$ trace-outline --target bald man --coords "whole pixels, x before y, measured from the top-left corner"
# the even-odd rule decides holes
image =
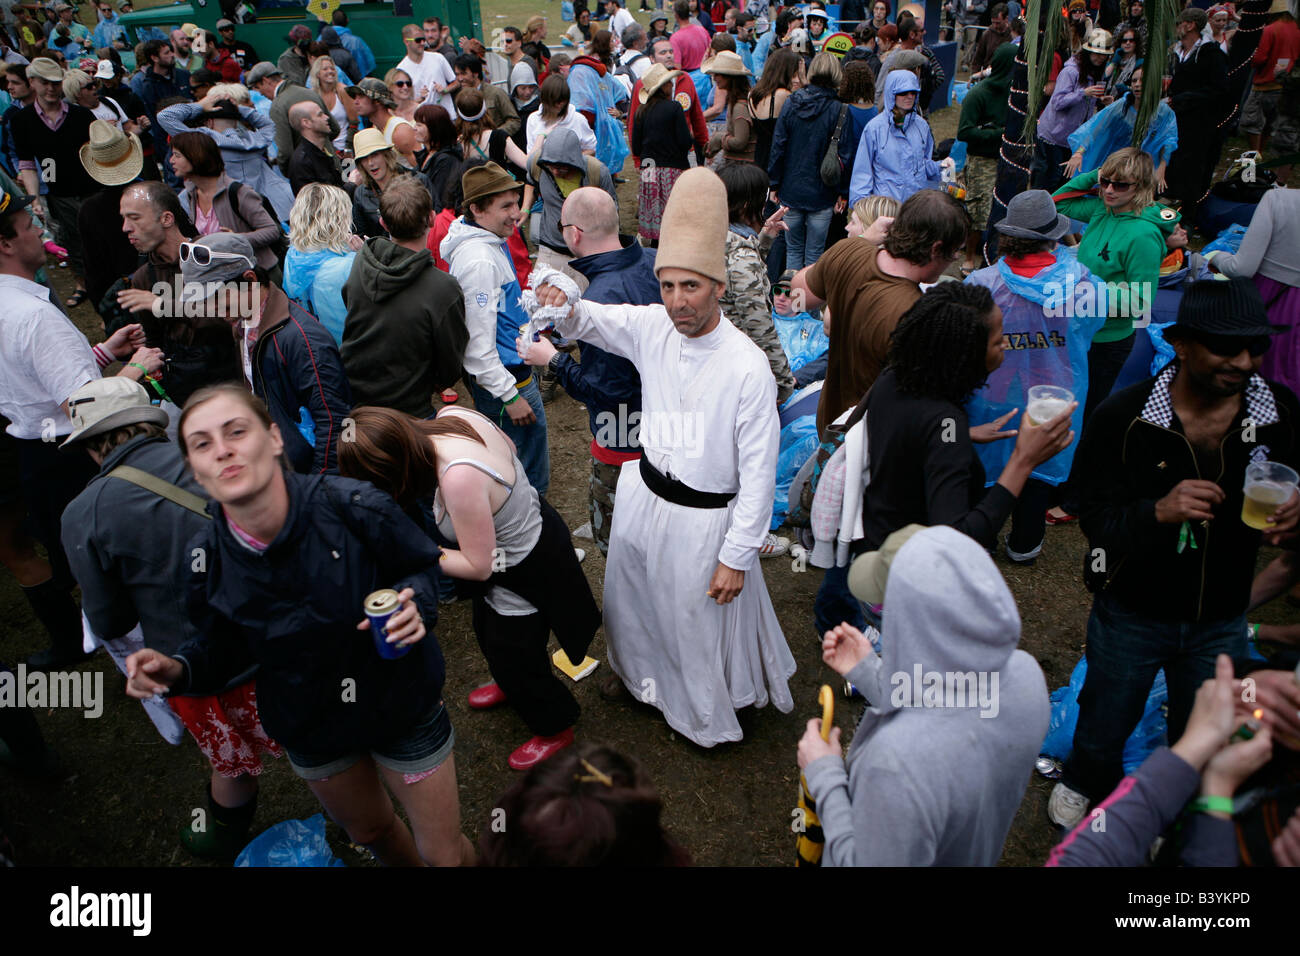
[[[291,187],[295,197],[306,184],[318,182],[343,188],[339,158],[330,139],[330,117],[313,98],[295,103],[289,108],[288,117],[291,128],[299,135],[300,140],[290,159],[287,172]]]
[[[528,347],[521,357],[530,365],[546,367],[570,396],[587,405],[592,435],[591,452],[590,509],[593,538],[603,553],[607,553],[618,477],[622,463],[640,458],[637,430],[641,409],[641,382],[633,362],[580,340],[581,365],[544,338]],[[612,197],[602,188],[582,187],[572,192],[562,205],[561,220],[565,241],[575,257],[568,265],[589,281],[583,299],[600,303],[661,305],[658,281],[654,274],[655,251],[642,248],[632,236],[620,236],[618,210]]]

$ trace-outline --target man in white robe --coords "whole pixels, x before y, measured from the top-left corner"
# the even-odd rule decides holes
[[[635,698],[658,707],[671,727],[705,748],[743,738],[736,709],[773,703],[784,713],[794,708],[787,681],[796,669],[765,586],[758,558],[771,516],[780,433],[775,384],[765,353],[720,313],[719,300],[725,288],[725,239],[728,220],[725,188],[714,172],[698,168],[685,172],[675,185],[665,211],[656,265],[664,306],[603,305],[579,300],[556,326],[559,334],[589,342],[634,362],[642,379],[641,460],[622,466],[605,576],[604,611],[610,666]],[[564,305],[562,291],[545,284],[536,291],[539,305]]]

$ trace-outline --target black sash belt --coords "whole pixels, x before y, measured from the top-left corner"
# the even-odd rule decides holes
[[[640,456],[640,474],[647,488],[657,496],[672,503],[686,507],[705,509],[725,508],[735,496],[734,492],[730,493],[698,491],[677,480],[662,474],[649,462],[646,454]]]

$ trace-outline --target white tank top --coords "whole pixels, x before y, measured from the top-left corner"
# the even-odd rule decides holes
[[[329,109],[329,113],[338,125],[340,133],[333,141],[334,148],[341,151],[346,148],[348,129],[348,117],[342,99],[336,92],[334,108]]]
[[[385,139],[389,145],[393,145],[393,132],[398,125],[406,125],[414,128],[414,124],[407,120],[396,115],[391,115],[390,118],[383,131]]]

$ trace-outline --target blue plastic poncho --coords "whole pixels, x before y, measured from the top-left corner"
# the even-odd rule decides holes
[[[1073,416],[1074,443],[1032,471],[1032,477],[1056,486],[1068,478],[1081,427],[1088,386],[1087,355],[1094,335],[1102,326],[1108,313],[1105,287],[1064,247],[1055,250],[1056,263],[1031,277],[1018,276],[1002,261],[973,273],[966,282],[987,287],[1002,312],[1006,349],[1003,362],[967,405],[969,420],[975,425],[987,423],[1018,407],[1024,413],[1030,385],[1059,385],[1072,391],[1078,403]],[[1015,440],[1007,439],[974,446],[991,484],[997,481],[1014,448]],[[1018,422],[1010,422],[1006,427],[1018,427]]]
[[[283,288],[288,296],[317,317],[337,343],[341,345],[347,311],[341,293],[350,274],[355,253],[340,254],[329,249],[306,251],[291,247],[286,254],[283,273]]]
[[[568,76],[572,105],[575,110],[593,113],[595,117],[594,131],[597,141],[596,157],[608,168],[612,176],[618,176],[630,152],[621,123],[609,113],[618,99],[625,98],[621,84],[608,72],[602,76],[594,67],[579,61],[573,65]]]
[[[818,358],[829,349],[829,339],[825,332],[822,320],[812,317],[808,312],[802,312],[794,316],[784,316],[772,311],[772,318],[782,347],[788,359],[791,371],[797,371],[809,362]]]
[[[1112,152],[1131,146],[1137,111],[1131,104],[1131,98],[1126,96],[1099,111],[1068,136],[1068,143],[1072,150],[1084,149],[1080,173],[1098,169]],[[1156,166],[1168,161],[1178,145],[1176,117],[1169,106],[1161,102],[1141,146],[1151,157]]]

